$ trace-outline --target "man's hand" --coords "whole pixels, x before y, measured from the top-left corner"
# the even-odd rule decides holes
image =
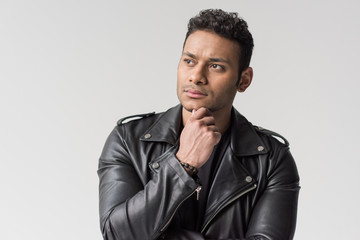
[[[176,156],[179,160],[197,168],[199,168],[206,163],[210,156],[213,150],[215,145],[219,142],[221,138],[221,134],[218,129],[215,125],[215,120],[211,113],[207,108],[201,108],[197,110],[198,111],[193,110],[192,115],[188,120],[180,136],[180,146]]]

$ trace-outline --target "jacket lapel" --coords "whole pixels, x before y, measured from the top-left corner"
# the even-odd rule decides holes
[[[229,204],[234,199],[241,195],[251,188],[256,184],[253,177],[251,177],[247,170],[242,166],[240,162],[237,158],[232,152],[230,148],[227,149],[216,174],[209,192],[206,210],[204,218],[204,224],[211,220],[221,209]]]
[[[226,206],[256,187],[256,178],[249,173],[241,163],[240,158],[257,155],[264,154],[268,152],[267,148],[256,132],[252,124],[244,117],[233,108],[232,113],[230,142],[222,159],[214,178],[209,192],[206,210],[204,218],[204,224],[203,229],[214,218],[216,214]]]

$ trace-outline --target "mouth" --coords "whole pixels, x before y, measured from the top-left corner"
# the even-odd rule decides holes
[[[191,98],[202,98],[208,95],[202,91],[191,88],[187,88],[189,89],[185,89],[184,91],[187,96]]]

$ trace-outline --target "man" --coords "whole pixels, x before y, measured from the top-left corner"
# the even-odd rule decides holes
[[[273,137],[279,135],[252,125],[231,106],[236,93],[245,91],[252,81],[253,71],[249,66],[253,47],[253,40],[245,21],[237,17],[236,13],[228,13],[221,10],[205,10],[190,20],[181,58],[178,67],[177,94],[181,104],[163,113],[138,115],[138,119],[123,123],[124,119],[120,120],[108,139],[100,158],[98,174],[100,179],[100,220],[103,237],[108,240],[125,239],[292,239],[295,228],[299,182],[297,170],[285,139],[283,144]]]

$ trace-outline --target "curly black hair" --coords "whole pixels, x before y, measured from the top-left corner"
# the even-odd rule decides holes
[[[188,29],[184,43],[184,45],[189,35],[198,30],[206,30],[211,31],[219,35],[228,39],[233,40],[239,43],[240,47],[240,64],[239,68],[240,74],[244,70],[249,66],[254,46],[252,35],[249,31],[246,21],[239,17],[237,13],[233,12],[226,12],[220,9],[208,9],[202,10],[199,14],[189,20]]]

